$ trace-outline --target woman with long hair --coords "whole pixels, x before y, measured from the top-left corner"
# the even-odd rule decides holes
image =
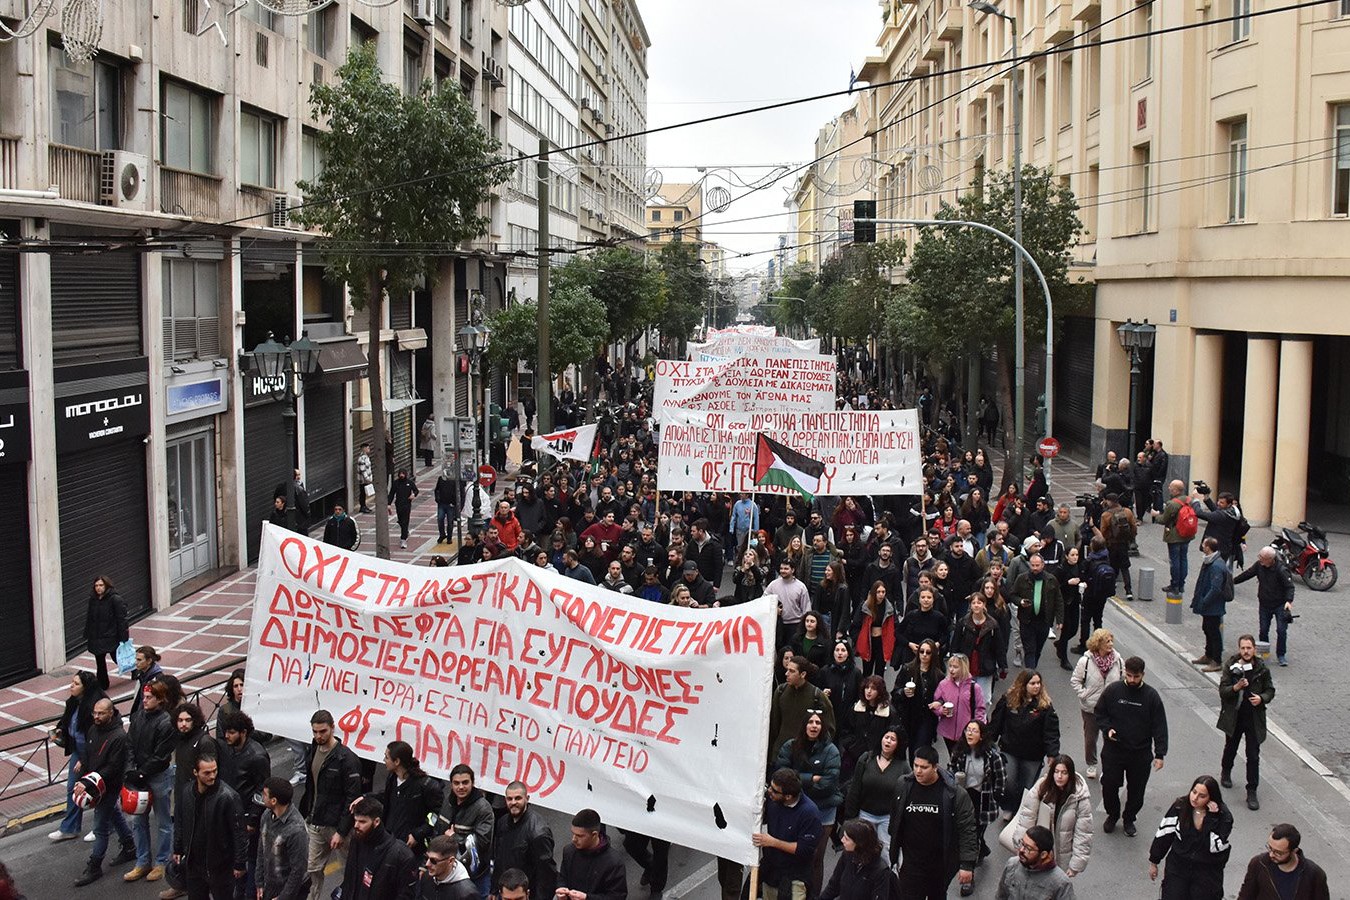
[[[1063,560],[1055,574],[1059,582],[1062,607],[1060,635],[1054,644],[1061,669],[1071,672],[1073,667],[1068,658],[1070,642],[1079,633],[1081,602],[1087,587],[1085,566],[1080,547],[1070,546],[1065,549]]]
[[[868,675],[862,680],[860,693],[854,704],[837,718],[848,725],[841,724],[841,748],[843,755],[843,777],[847,778],[851,773],[857,760],[865,753],[879,750],[882,735],[892,727],[893,715],[884,679],[878,675]]]
[[[245,677],[244,669],[239,668],[233,670],[225,686],[224,695],[217,709],[215,737],[218,741],[224,741],[224,729],[223,724],[225,717],[231,713],[242,711],[243,692]]]
[[[1098,752],[1098,730],[1095,712],[1096,704],[1106,686],[1123,678],[1123,658],[1114,650],[1114,637],[1109,630],[1098,627],[1087,640],[1086,651],[1077,662],[1070,679],[1070,683],[1078,698],[1083,726],[1087,768],[1086,776],[1089,780],[1097,777]]]
[[[887,588],[884,582],[879,580],[874,582],[863,603],[859,605],[853,617],[851,631],[856,637],[856,647],[859,658],[863,660],[863,672],[867,675],[883,675],[888,661],[892,658],[895,651],[896,628],[894,612],[889,600]]]
[[[605,576],[608,566],[608,562],[605,556],[600,550],[598,543],[593,535],[581,538],[581,551],[579,555],[579,562],[590,570],[597,585],[601,582]]]
[[[1212,776],[1203,775],[1196,778],[1188,794],[1176,799],[1165,813],[1149,851],[1149,874],[1151,880],[1157,880],[1159,864],[1167,859],[1161,894],[1162,900],[1223,900],[1223,875],[1230,853],[1229,841],[1234,819],[1222,798],[1220,786]]]
[[[892,694],[892,710],[898,710],[911,764],[914,747],[932,745],[936,738],[938,721],[936,713],[932,707],[937,687],[943,675],[936,643],[924,639],[910,663],[899,670]]]
[[[984,493],[978,486],[970,490],[961,508],[961,517],[971,523],[972,537],[976,544],[978,550],[984,546],[986,534],[990,527],[992,520],[992,514],[985,500]]]
[[[979,842],[979,859],[983,860],[990,852],[985,835],[988,825],[999,817],[999,802],[1004,790],[1005,768],[1002,755],[988,738],[986,726],[977,719],[966,724],[961,741],[951,754],[950,767],[959,788],[963,787],[969,794],[976,817],[976,829]]]
[[[862,676],[855,663],[849,642],[845,640],[836,640],[832,647],[830,663],[819,670],[814,678],[813,682],[824,691],[829,698],[833,708],[843,710],[851,709],[858,697],[861,689]]]
[[[991,697],[994,681],[1000,671],[1006,670],[1005,647],[999,624],[988,612],[988,600],[983,588],[969,597],[969,612],[954,626],[951,647],[952,651],[966,655],[970,659],[972,673],[986,697]]]
[[[890,871],[883,853],[884,849],[877,829],[868,821],[861,819],[851,819],[843,825],[842,842],[843,852],[837,862],[829,882],[817,900],[886,900],[890,895]]]
[[[941,650],[948,639],[949,629],[948,619],[936,608],[936,592],[931,588],[921,587],[918,591],[918,601],[917,608],[911,610],[903,617],[897,629],[896,658],[901,663],[908,662],[917,651],[918,646],[925,640],[930,641]]]
[[[950,754],[960,741],[967,723],[972,720],[984,721],[986,710],[985,698],[970,674],[968,658],[960,654],[952,654],[947,661],[947,676],[937,686],[930,708],[938,718],[937,732],[943,739]]]
[[[804,614],[790,643],[797,653],[807,658],[815,667],[820,668],[829,664],[833,643],[829,638],[821,613],[811,608]]]
[[[797,737],[786,741],[779,750],[775,768],[788,767],[799,773],[803,787],[803,794],[812,800],[819,811],[822,829],[812,865],[811,883],[808,896],[816,896],[819,892],[823,874],[824,853],[834,828],[837,810],[843,800],[840,788],[840,773],[841,759],[839,750],[830,740],[821,713],[812,710],[806,716]]]
[[[840,559],[833,559],[827,565],[825,574],[817,590],[815,606],[824,616],[823,628],[830,629],[834,636],[843,636],[852,619],[852,603],[847,581],[845,565]]]
[[[1071,878],[1084,871],[1089,862],[1093,833],[1092,799],[1085,780],[1077,774],[1071,757],[1062,754],[1055,757],[1047,771],[1025,795],[1016,816],[1016,823],[1012,835],[1012,847],[1016,847],[1028,829],[1037,824],[1048,828],[1054,836],[1056,864]]]
[[[1043,766],[1059,754],[1060,733],[1058,717],[1039,671],[1026,668],[1017,674],[1007,692],[999,699],[990,718],[990,739],[995,740],[1009,761],[1003,804],[1004,820],[1009,820],[1020,804],[1023,791],[1034,784]]]
[[[381,798],[384,806],[383,826],[395,839],[405,843],[417,853],[437,832],[430,823],[440,811],[444,797],[441,783],[423,771],[412,747],[404,741],[397,740],[387,744],[384,762],[388,775]]]
[[[749,548],[743,553],[739,564],[733,571],[733,583],[734,587],[733,602],[737,604],[748,602],[763,595],[765,587],[770,579],[768,570],[755,548]]]
[[[112,656],[116,668],[116,649],[121,642],[128,640],[129,634],[127,610],[111,579],[105,575],[100,575],[94,580],[88,601],[84,634],[88,645],[88,650],[95,660],[97,682],[106,691],[110,684],[107,657]]]
[[[844,807],[846,818],[859,817],[875,826],[884,853],[889,847],[889,824],[899,781],[910,770],[901,753],[905,737],[899,727],[893,725],[883,733],[878,751],[865,753],[859,758],[850,781]]]
[[[850,619],[854,608],[860,603],[865,586],[864,577],[869,560],[868,546],[860,539],[860,526],[851,526],[844,527],[837,549],[842,558],[846,583],[849,587],[849,606],[847,611]],[[842,631],[849,618],[835,620],[836,631]]]
[[[84,752],[86,738],[93,724],[93,709],[95,704],[106,695],[95,674],[88,671],[78,671],[71,678],[70,689],[62,715],[52,730],[52,739],[68,756],[65,815],[55,831],[48,834],[49,840],[56,842],[75,839],[82,829],[83,809],[73,801],[72,792],[79,775],[76,764]]]
[[[999,496],[992,513],[992,521],[996,523],[1004,520],[1006,514],[1016,502],[1021,500],[1021,493],[1016,483],[1009,483],[1006,489]]]

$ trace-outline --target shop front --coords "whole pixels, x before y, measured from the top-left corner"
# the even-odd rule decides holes
[[[166,419],[166,439],[165,444],[170,583],[175,588],[211,573],[219,567],[220,527],[218,484],[219,463],[217,417],[228,411],[227,369],[210,361],[179,362],[165,378]]]
[[[5,591],[0,605],[4,611],[5,628],[0,631],[0,686],[12,684],[37,672],[30,553],[27,464],[31,456],[28,374],[23,370],[0,371],[0,520],[6,523],[5,537],[0,542],[0,572],[5,572]]]

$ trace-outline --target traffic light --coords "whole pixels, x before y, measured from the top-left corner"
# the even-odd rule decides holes
[[[876,226],[875,221],[864,222],[859,219],[866,219],[875,220],[877,211],[877,202],[873,200],[854,200],[853,205],[854,244],[860,244],[865,243],[872,244],[876,242]]]

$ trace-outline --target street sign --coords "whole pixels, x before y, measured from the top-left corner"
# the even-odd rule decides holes
[[[1060,442],[1054,437],[1047,436],[1037,443],[1037,450],[1040,455],[1047,459],[1053,458],[1058,455],[1061,448]]]
[[[478,480],[480,485],[486,489],[490,489],[497,476],[496,470],[490,465],[485,464],[478,467]]]

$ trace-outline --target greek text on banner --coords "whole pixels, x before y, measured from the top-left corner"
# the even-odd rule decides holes
[[[721,362],[700,362],[660,359],[656,361],[652,417],[663,422],[669,409],[683,409],[707,412],[764,412],[784,410],[833,410],[835,406],[837,365],[834,356],[816,354],[799,356],[747,356]]]
[[[584,807],[596,808],[608,823],[751,865],[758,857],[749,839],[760,818],[772,667],[774,610],[767,598],[725,609],[700,610],[665,606],[627,597],[510,559],[453,568],[427,568],[367,557],[265,524],[255,595],[244,707],[260,730],[308,741],[310,712],[321,707],[334,713],[339,738],[360,756],[378,761],[391,740],[407,741],[428,772],[444,779],[459,762],[473,767],[480,785],[499,794],[513,780],[525,782],[534,803],[571,814]]]
[[[755,486],[756,435],[760,433],[825,466],[816,495],[917,495],[922,489],[922,468],[916,410],[872,411],[796,411],[739,413],[703,412],[669,409],[664,414],[658,462],[658,483],[663,491],[690,491],[790,493],[790,489],[773,485]]]

